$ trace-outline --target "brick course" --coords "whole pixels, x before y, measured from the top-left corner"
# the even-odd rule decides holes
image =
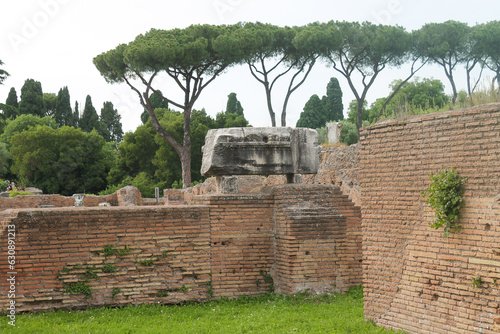
[[[500,237],[500,204],[498,200],[500,191],[500,104],[492,104],[476,108],[431,114],[373,126],[362,130],[360,166],[360,181],[362,192],[363,268],[364,274],[365,316],[380,325],[406,330],[411,333],[498,333],[500,290],[500,254],[498,241]],[[420,193],[428,187],[430,180],[428,174],[454,167],[461,176],[469,177],[465,187],[465,206],[461,211],[460,224],[464,227],[460,233],[443,238],[442,230],[434,230],[429,225],[435,217]],[[480,288],[471,286],[477,276],[483,281]]]

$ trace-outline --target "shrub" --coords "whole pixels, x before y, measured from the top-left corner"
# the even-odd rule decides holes
[[[450,233],[460,231],[461,227],[457,222],[459,217],[459,211],[464,205],[463,195],[464,191],[462,184],[468,179],[465,177],[459,177],[456,171],[452,168],[435,174],[430,175],[431,182],[427,191],[422,192],[423,198],[427,197],[426,203],[435,211],[436,220],[430,226],[437,229],[444,225],[444,231],[443,235],[447,237]]]
[[[25,195],[31,195],[31,193],[30,192],[22,191],[12,190],[11,192],[10,190],[9,197],[12,197],[20,195],[20,196]]]

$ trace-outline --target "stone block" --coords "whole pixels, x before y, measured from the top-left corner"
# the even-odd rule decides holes
[[[201,173],[207,176],[258,175],[276,175],[315,174],[319,166],[319,153],[322,149],[318,144],[318,135],[315,130],[303,128],[226,128],[211,130],[207,133],[203,154]]]

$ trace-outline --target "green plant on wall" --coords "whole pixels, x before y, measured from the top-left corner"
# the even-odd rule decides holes
[[[426,198],[426,202],[431,208],[435,210],[435,221],[430,226],[436,229],[438,229],[443,226],[444,230],[443,236],[447,236],[451,233],[460,231],[461,227],[458,223],[459,213],[464,204],[463,194],[464,190],[462,186],[467,179],[466,177],[460,177],[456,171],[452,168],[430,175],[431,182],[427,190],[422,192],[423,197]]]
[[[482,279],[479,275],[475,277],[474,277],[472,282],[471,285],[472,286],[476,288],[481,288],[483,283]]]

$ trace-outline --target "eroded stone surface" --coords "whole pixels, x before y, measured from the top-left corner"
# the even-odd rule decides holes
[[[313,174],[317,172],[319,165],[319,154],[321,147],[317,145],[318,135],[315,130],[303,128],[228,128],[210,130],[207,134],[203,151],[203,158],[201,171],[202,175],[211,176],[246,175],[268,175]]]

